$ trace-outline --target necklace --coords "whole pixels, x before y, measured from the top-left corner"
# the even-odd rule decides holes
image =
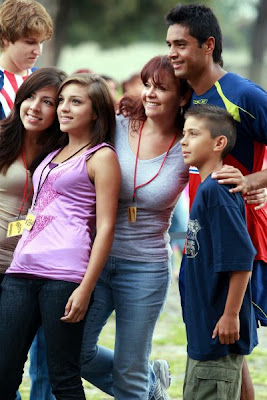
[[[137,215],[136,194],[136,193],[138,189],[147,185],[153,181],[159,174],[165,162],[170,150],[172,147],[175,141],[177,135],[175,134],[163,159],[159,168],[158,172],[150,179],[146,182],[143,183],[139,185],[136,185],[137,172],[138,160],[142,132],[144,125],[145,121],[144,120],[140,127],[139,133],[137,150],[135,162],[134,176],[133,189],[133,194],[132,201],[134,205],[129,207],[128,208],[128,221],[131,222],[136,222]]]
[[[49,175],[52,171],[55,168],[60,164],[61,164],[67,161],[73,157],[90,144],[90,142],[88,143],[79,149],[74,153],[72,155],[65,159],[60,163],[59,164],[55,164],[51,167],[41,185],[41,182],[44,171],[47,167],[53,160],[56,156],[62,150],[59,150],[57,154],[46,164],[42,171],[40,175],[38,186],[36,194],[32,207],[33,210],[35,205],[44,184],[46,181]]]

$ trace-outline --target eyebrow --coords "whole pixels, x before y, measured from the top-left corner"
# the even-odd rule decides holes
[[[75,98],[80,97],[78,98],[83,98],[83,96],[77,95],[72,95],[68,97],[71,98]],[[59,94],[59,98],[61,95],[61,97],[65,97],[61,94]]]

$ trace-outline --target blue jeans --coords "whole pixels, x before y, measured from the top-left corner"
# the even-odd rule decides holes
[[[47,360],[50,380],[53,392],[58,400],[85,400],[85,397],[80,376],[80,353],[84,324],[81,322],[73,324],[61,322],[60,318],[64,315],[65,306],[69,297],[78,284],[69,282],[41,279],[27,279],[6,275],[1,285],[0,304],[0,341],[1,345],[0,358],[0,378],[1,398],[8,400],[14,400],[16,396],[16,391],[22,380],[23,369],[31,343],[41,324],[43,325],[47,350]]]
[[[46,346],[44,332],[41,326],[35,337],[31,346],[30,353],[30,366],[29,371],[31,382],[30,400],[55,400],[55,397],[52,393],[48,372],[46,354]],[[16,400],[22,400],[19,392],[17,391]]]
[[[89,310],[85,323],[83,343],[81,355],[81,371],[82,377],[118,400],[143,400],[152,398],[155,385],[155,376],[149,365],[149,356],[151,351],[152,339],[155,325],[165,300],[170,280],[170,269],[167,261],[158,263],[137,262],[110,257],[109,258],[95,288],[92,306]],[[114,309],[116,313],[116,335],[114,352],[106,348],[97,345],[99,334]]]

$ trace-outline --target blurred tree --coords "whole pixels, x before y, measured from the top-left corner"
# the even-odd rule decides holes
[[[251,59],[249,75],[251,80],[261,83],[262,81],[264,66],[264,54],[267,47],[267,0],[260,0],[258,4],[258,11],[256,20],[253,29],[251,39]]]
[[[77,3],[73,0],[39,0],[46,8],[53,18],[55,25],[55,32],[53,40],[47,47],[46,52],[50,55],[45,57],[45,64],[56,64],[62,47],[66,44],[75,45],[85,41],[94,41],[100,44],[104,48],[114,47],[140,41],[162,41],[166,34],[166,28],[164,22],[164,15],[173,7],[177,4],[177,0],[143,0],[99,0],[81,0]],[[188,3],[191,1],[180,1],[183,3]],[[209,4],[209,0],[204,3]]]
[[[42,65],[56,65],[61,49],[67,44],[74,45],[88,41],[95,41],[104,48],[114,47],[140,41],[163,41],[166,34],[166,27],[164,23],[164,17],[169,10],[177,4],[180,0],[77,0],[39,0],[46,8],[53,18],[55,26],[55,32],[53,38],[44,48],[44,56],[41,60]],[[199,2],[210,6],[215,12],[221,24],[224,38],[224,45],[234,47],[247,46],[250,37],[251,59],[250,78],[260,83],[263,68],[264,52],[267,46],[267,0],[243,0],[239,3],[235,0],[225,0],[221,2],[213,0],[182,0],[181,3]],[[255,10],[256,19],[251,28],[251,18],[245,18],[244,9]]]

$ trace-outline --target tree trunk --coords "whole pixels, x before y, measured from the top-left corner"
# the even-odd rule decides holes
[[[39,67],[44,66],[56,66],[60,55],[60,51],[66,43],[66,28],[70,20],[71,12],[71,0],[39,0],[41,4],[43,4],[47,11],[51,15],[54,25],[54,33],[50,41],[45,42],[42,56],[38,64]]]
[[[249,72],[249,76],[251,80],[260,84],[262,83],[263,77],[264,55],[265,50],[267,46],[267,26],[266,22],[267,18],[267,0],[260,0],[258,7],[258,15],[254,27],[252,35],[251,46],[251,60]]]

